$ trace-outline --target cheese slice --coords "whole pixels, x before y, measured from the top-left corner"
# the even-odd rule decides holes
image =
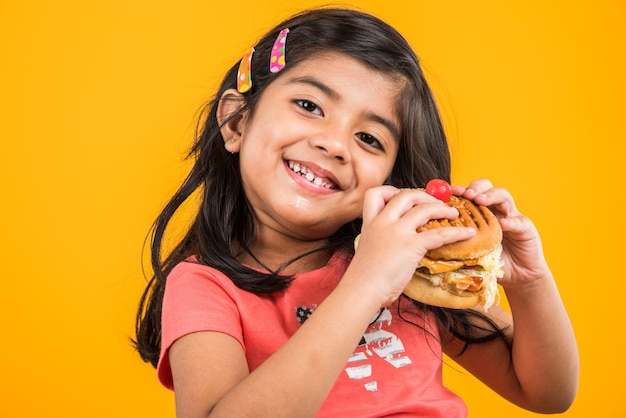
[[[427,257],[423,257],[418,264],[418,267],[424,267],[428,269],[431,274],[436,274],[454,271],[464,267],[482,266],[484,270],[490,271],[500,267],[498,263],[501,252],[501,246],[498,246],[494,251],[478,258],[463,260],[433,260]]]
[[[419,263],[419,267],[426,267],[431,274],[435,274],[453,271],[458,269],[464,266],[464,262],[456,260],[447,261],[435,260],[429,259],[428,257],[424,257]]]

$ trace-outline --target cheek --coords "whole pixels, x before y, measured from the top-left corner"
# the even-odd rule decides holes
[[[383,180],[383,184],[392,184],[393,180],[392,175],[393,177],[393,172],[396,164],[397,158],[397,150],[394,150],[393,154],[392,155],[387,161],[385,166],[386,170],[385,172],[386,174]]]
[[[380,160],[367,165],[363,169],[362,183],[368,188],[379,186],[387,183],[391,176],[395,160],[395,153],[394,155],[394,159],[389,158],[382,161]]]

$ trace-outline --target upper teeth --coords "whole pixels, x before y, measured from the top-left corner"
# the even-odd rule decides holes
[[[296,173],[297,173],[304,177],[309,181],[314,183],[314,184],[328,188],[332,188],[335,186],[331,183],[330,183],[323,178],[315,176],[316,175],[307,168],[307,167],[291,161],[289,161],[288,164],[289,168]]]

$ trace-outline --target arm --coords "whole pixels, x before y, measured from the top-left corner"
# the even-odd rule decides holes
[[[187,335],[174,343],[170,349],[169,356],[173,375],[177,414],[178,417],[189,417],[224,416],[229,417],[270,416],[274,417],[313,416],[319,408],[377,309],[369,300],[360,299],[358,289],[351,290],[349,285],[337,288],[293,336],[290,340],[256,370],[249,374],[243,347],[235,339],[227,335],[213,332],[201,332]],[[338,322],[336,314],[345,319]],[[318,337],[325,334],[324,341]]]
[[[317,308],[314,313],[285,344],[252,373],[248,371],[243,349],[236,340],[223,334],[206,332],[191,334],[176,341],[169,350],[178,413],[178,417],[235,416],[239,417],[254,416],[314,416],[322,404],[358,343],[375,313],[396,299],[411,277],[419,260],[428,249],[469,237],[474,233],[472,229],[453,228],[416,234],[415,230],[430,218],[455,217],[458,213],[425,193],[382,186],[367,193],[364,201],[363,226],[359,248],[338,286]],[[324,335],[324,340],[319,340],[318,335]]]
[[[544,258],[538,233],[532,223],[518,212],[509,193],[502,189],[492,188],[490,183],[483,179],[471,184],[468,189],[456,187],[454,192],[491,207],[500,220],[504,234],[505,277],[501,281],[511,308],[512,316],[498,307],[491,308],[487,315],[501,326],[508,326],[507,334],[512,346],[512,353],[500,340],[471,346],[464,354],[455,357],[459,352],[460,342],[454,341],[445,348],[446,353],[505,398],[522,407],[537,412],[549,413],[562,412],[569,408],[577,391],[579,367],[577,346],[573,330],[553,277]]]

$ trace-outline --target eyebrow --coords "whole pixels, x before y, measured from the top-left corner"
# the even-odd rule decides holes
[[[326,95],[334,99],[338,99],[340,95],[333,89],[322,82],[312,77],[306,76],[292,78],[289,82],[307,84],[313,86],[320,90]],[[381,124],[389,130],[395,138],[400,139],[400,131],[397,125],[392,121],[373,112],[369,112],[364,116],[369,120]]]

